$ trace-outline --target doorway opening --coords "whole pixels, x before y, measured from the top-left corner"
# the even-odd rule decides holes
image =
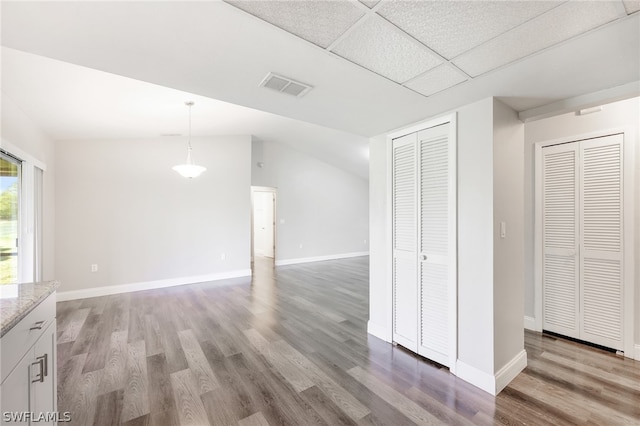
[[[252,267],[255,268],[256,263],[266,263],[273,265],[275,261],[276,253],[276,188],[252,186]]]

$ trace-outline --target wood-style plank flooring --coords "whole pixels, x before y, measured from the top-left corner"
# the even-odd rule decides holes
[[[448,370],[367,334],[368,302],[368,257],[349,259],[273,268],[269,262],[257,258],[255,278],[192,285],[58,303],[58,411],[70,411],[73,425],[296,425],[385,425],[436,424],[479,425],[640,424],[640,363],[565,340],[529,332],[524,335],[530,365],[496,399],[450,374]]]

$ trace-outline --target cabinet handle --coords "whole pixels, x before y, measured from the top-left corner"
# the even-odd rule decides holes
[[[36,358],[37,360],[42,361],[44,367],[43,369],[43,373],[44,377],[48,376],[48,354],[45,353],[44,355]]]
[[[32,330],[38,330],[42,329],[45,323],[45,321],[37,321],[34,326],[30,328],[30,332]]]
[[[38,357],[36,362],[32,363],[32,365],[39,365],[40,369],[40,373],[36,374],[36,379],[31,380],[32,383],[43,382],[44,382],[44,367],[43,360],[44,362],[44,357]]]

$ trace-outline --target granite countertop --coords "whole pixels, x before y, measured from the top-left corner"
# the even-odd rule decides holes
[[[3,336],[31,311],[48,296],[55,291],[59,284],[59,281],[49,281],[47,282],[28,283],[16,284],[0,285],[0,337]]]

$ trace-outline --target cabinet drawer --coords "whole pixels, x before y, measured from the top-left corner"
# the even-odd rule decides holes
[[[53,292],[3,336],[0,341],[1,374],[0,383],[4,381],[19,361],[55,319],[56,315],[56,293]]]

